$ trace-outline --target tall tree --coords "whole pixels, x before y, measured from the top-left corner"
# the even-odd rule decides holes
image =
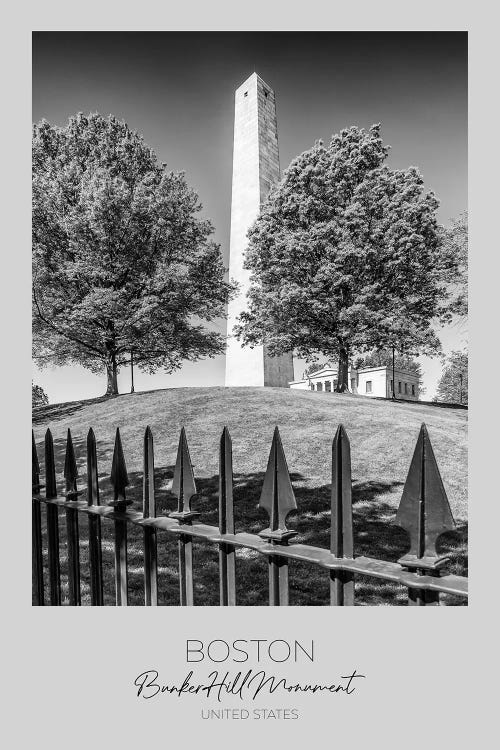
[[[78,363],[96,373],[105,368],[107,375],[107,394],[117,394],[117,372],[133,352],[135,365],[151,374],[161,367],[170,373],[184,361],[223,353],[225,344],[222,334],[206,328],[205,324],[225,315],[225,307],[235,285],[226,282],[220,247],[212,240],[213,226],[199,216],[201,206],[197,193],[188,186],[183,173],[170,172],[138,134],[116,118],[77,114],[62,129],[43,121],[33,127],[33,332],[35,352],[40,365]]]
[[[445,366],[438,384],[436,395],[433,400],[439,402],[460,404],[458,403],[468,404],[468,352],[453,351],[446,360]]]
[[[417,169],[391,170],[384,164],[389,148],[383,144],[378,124],[366,131],[353,126],[332,137],[328,147],[320,142],[293,160],[280,182],[270,194],[250,232],[245,264],[251,275],[247,309],[241,316],[235,331],[245,345],[253,345],[265,342],[271,355],[292,350],[309,361],[319,354],[329,359],[339,357],[338,391],[348,389],[348,360],[353,354],[393,346],[408,354],[439,352],[440,344],[432,326],[437,321],[446,322],[451,318],[446,303],[447,295],[446,281],[456,273],[456,260],[449,254],[443,253],[436,217],[438,202],[433,193],[424,193],[423,181]]]

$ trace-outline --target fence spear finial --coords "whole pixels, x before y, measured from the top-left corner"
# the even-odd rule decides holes
[[[227,427],[224,427],[220,440],[219,463],[219,529],[222,534],[234,534],[233,480],[232,455],[232,441]]]
[[[177,514],[191,514],[195,512],[191,510],[191,499],[197,493],[195,479],[184,427],[182,427],[179,440],[176,462],[172,487],[172,493],[178,497],[178,507]]]
[[[269,458],[259,503],[259,507],[264,508],[268,513],[270,520],[269,528],[259,534],[264,537],[281,541],[296,535],[296,532],[286,529],[286,518],[291,511],[298,508],[293,490],[278,427],[275,427]]]
[[[90,428],[87,437],[87,501],[89,506],[94,504],[99,506],[99,482],[98,477],[97,454],[96,440],[94,432],[92,428]]]
[[[78,472],[70,428],[68,428],[64,470],[64,477],[66,481],[66,489],[67,493],[72,493],[77,491],[76,480],[78,476]]]
[[[437,540],[444,533],[455,529],[455,524],[425,424],[422,424],[397,513],[395,523],[404,529],[410,537],[410,551],[398,561],[404,565],[410,565],[414,567],[434,567],[448,556],[440,556],[436,549]]]
[[[114,500],[120,502],[125,501],[125,487],[129,485],[129,481],[125,461],[119,427],[116,431],[115,441],[110,479],[114,489]]]
[[[32,429],[32,484],[33,492],[38,493],[40,488],[40,484],[39,480],[40,470],[39,462],[35,440],[34,436],[34,432]]]
[[[48,427],[45,436],[45,471],[46,493],[46,498],[53,498],[57,497],[57,490],[55,466],[55,461],[53,439],[51,431]]]
[[[143,450],[144,448],[143,469],[143,516],[146,518],[152,518],[156,517],[154,477],[154,454],[153,435],[149,425],[148,425],[145,431]]]
[[[352,488],[350,443],[346,432],[342,424],[338,428],[332,444],[332,478],[331,501],[331,552],[337,557],[353,558],[352,499]]]

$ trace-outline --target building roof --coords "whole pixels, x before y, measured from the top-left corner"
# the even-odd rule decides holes
[[[304,378],[304,380],[305,380],[325,375],[337,375],[338,372],[338,368],[331,367],[327,367],[319,370],[315,372],[309,374],[308,377]]]

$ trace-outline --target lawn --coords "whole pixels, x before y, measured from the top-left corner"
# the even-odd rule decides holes
[[[42,407],[33,411],[33,428],[42,466],[44,432],[49,426],[54,437],[57,477],[62,489],[66,431],[71,428],[81,478],[80,487],[85,485],[86,461],[85,444],[88,428],[93,427],[97,442],[102,504],[111,498],[109,478],[116,426],[120,428],[130,482],[127,495],[138,510],[142,503],[142,445],[144,430],[149,424],[154,434],[158,515],[175,509],[177,502],[170,492],[180,427],[185,426],[199,492],[192,507],[201,512],[200,521],[217,525],[218,445],[221,430],[226,424],[232,436],[236,530],[257,533],[267,525],[266,514],[257,507],[275,424],[279,427],[299,510],[290,516],[288,526],[299,531],[295,541],[323,547],[329,547],[331,444],[337,425],[342,422],[351,441],[355,554],[396,561],[408,548],[405,532],[392,525],[421,423],[426,423],[458,531],[443,536],[440,547],[452,554],[447,570],[464,576],[467,564],[467,411],[420,403],[386,401],[347,394],[315,393],[274,388],[211,388],[172,389]],[[243,605],[266,605],[268,596],[266,562],[255,552],[243,549],[237,553],[237,603]],[[310,565],[290,563],[290,603],[297,605],[328,605],[328,574]],[[218,550],[207,543],[194,542],[195,605],[218,604]],[[173,535],[159,535],[159,604],[178,605],[177,543]],[[406,605],[406,591],[392,584],[360,577],[356,581],[356,605]],[[134,527],[129,534],[129,578],[130,604],[143,605],[142,556],[142,532]],[[112,523],[103,523],[103,559],[105,570],[105,604],[114,604]],[[89,603],[86,519],[81,517],[82,602]],[[64,513],[60,517],[61,561],[63,577],[63,595],[67,593]],[[443,596],[443,604],[461,604],[461,600]]]

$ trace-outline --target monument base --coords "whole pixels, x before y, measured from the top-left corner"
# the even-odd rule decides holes
[[[291,352],[275,357],[271,357],[262,345],[253,347],[242,347],[237,341],[228,344],[226,360],[225,387],[237,387],[241,386],[250,387],[279,387],[288,388],[290,382],[294,380],[293,359]]]

